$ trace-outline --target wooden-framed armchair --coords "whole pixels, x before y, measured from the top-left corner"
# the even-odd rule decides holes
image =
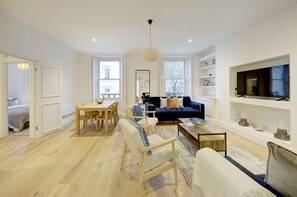
[[[150,144],[149,146],[145,146],[141,135],[138,129],[127,120],[126,119],[122,119],[119,121],[120,127],[124,134],[124,147],[121,166],[121,169],[123,169],[127,153],[131,152],[138,163],[140,167],[138,180],[137,183],[136,195],[141,197],[142,186],[143,182],[164,172],[170,169],[174,170],[175,179],[175,183],[177,186],[178,181],[176,161],[176,157],[175,144],[176,138],[172,138],[165,140],[157,134],[153,134],[147,137]],[[152,154],[148,154],[149,151]]]
[[[155,117],[155,111],[143,111],[142,109],[142,114],[138,115],[137,114],[135,111],[135,109],[134,105],[138,106],[137,105],[139,104],[135,104],[127,106],[126,111],[126,118],[128,118],[132,119],[136,121],[145,128],[149,136],[151,133],[153,129],[156,134],[156,125],[158,122],[158,118]],[[148,115],[149,113],[153,114],[153,117],[148,117]]]

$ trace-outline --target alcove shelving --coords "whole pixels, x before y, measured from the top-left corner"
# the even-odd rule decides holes
[[[230,109],[230,120],[229,124],[230,128],[235,131],[239,134],[246,136],[248,136],[253,139],[259,139],[263,141],[272,141],[290,148],[292,140],[291,129],[292,118],[291,113],[292,103],[289,101],[275,101],[277,100],[272,98],[256,97],[237,97],[236,91],[237,81],[237,73],[239,72],[258,69],[263,68],[280,65],[288,64],[290,63],[290,59],[289,55],[281,56],[242,65],[235,66],[230,68],[229,72],[230,76],[230,95],[229,99]],[[288,141],[275,138],[274,134],[279,126],[279,120],[283,121],[286,127],[287,132],[291,136],[291,140]],[[244,113],[249,123],[249,127],[240,126],[238,123],[242,115]],[[260,126],[264,128],[263,131],[258,131],[253,127],[255,124]]]

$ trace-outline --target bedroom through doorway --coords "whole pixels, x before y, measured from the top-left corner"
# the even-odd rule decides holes
[[[7,102],[8,106],[7,110],[8,114],[7,121],[8,119],[8,135],[29,136],[30,118],[30,81],[29,64],[25,62],[20,63],[7,63]]]
[[[1,54],[1,60],[3,64],[2,77],[3,75],[3,93],[0,99],[3,101],[3,115],[2,113],[3,121],[3,132],[1,136],[13,135],[16,136],[23,136],[33,138],[35,137],[34,120],[34,100],[35,102],[34,93],[34,65],[31,61],[19,58],[12,56]]]

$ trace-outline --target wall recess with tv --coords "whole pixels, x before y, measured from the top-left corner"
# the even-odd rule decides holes
[[[289,135],[290,134],[292,118],[291,114],[290,89],[290,56],[288,55],[281,56],[246,64],[230,67],[229,73],[230,77],[230,125],[238,131],[251,135],[257,136],[267,140],[277,142],[287,146],[291,144],[290,140],[286,141],[275,138],[273,134],[276,132],[280,120],[284,123]],[[247,127],[240,126],[238,123],[243,113],[250,125]],[[255,130],[255,126],[263,128],[261,132]]]

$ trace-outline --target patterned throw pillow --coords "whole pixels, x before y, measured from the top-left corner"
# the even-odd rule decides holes
[[[139,132],[143,142],[144,146],[150,146],[150,145],[145,129],[138,123],[130,119],[127,120],[139,131]],[[152,153],[153,152],[149,151],[148,150],[147,155],[151,155]]]
[[[179,108],[178,99],[177,97],[173,98],[169,98],[168,96],[167,101],[167,108]]]
[[[134,116],[143,116],[143,112],[141,106],[139,104],[135,104],[134,106],[133,104],[134,112]],[[135,118],[135,119],[137,122],[143,118]]]
[[[267,145],[269,150],[269,155],[267,163],[267,170],[265,178],[265,182],[267,183],[283,195],[286,196],[297,196],[297,184],[296,186],[297,180],[297,154],[290,151],[278,145],[268,141]]]

